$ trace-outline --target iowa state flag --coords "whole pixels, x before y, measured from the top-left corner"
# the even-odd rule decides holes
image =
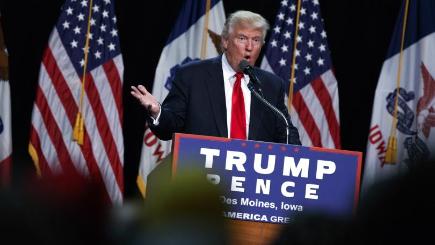
[[[174,75],[179,66],[193,60],[210,58],[218,55],[220,50],[220,34],[223,28],[225,17],[223,2],[220,0],[186,0],[183,5],[174,27],[162,52],[156,69],[152,93],[158,100],[163,101],[171,88],[171,83]],[[161,161],[165,157],[170,153],[171,147],[171,141],[161,141],[153,134],[148,127],[144,134],[137,184],[141,192],[145,197],[146,184],[148,175]],[[210,5],[210,9],[207,13],[207,1]]]
[[[397,151],[397,164],[384,164],[385,155],[392,125],[396,92],[396,81],[398,76],[402,30],[406,5],[405,0],[398,18],[386,60],[384,62],[376,90],[371,124],[368,138],[366,158],[363,180],[363,190],[380,180],[405,172],[409,169],[435,156],[435,17],[435,0],[411,0],[409,4],[407,19],[405,23],[405,34],[400,73],[400,87],[398,92]]]

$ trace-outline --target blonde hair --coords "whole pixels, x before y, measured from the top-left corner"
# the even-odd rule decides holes
[[[244,10],[240,10],[233,13],[226,19],[224,27],[221,34],[221,37],[227,40],[230,34],[233,30],[234,26],[239,25],[241,24],[246,26],[251,27],[254,29],[261,29],[262,33],[262,39],[263,43],[264,43],[267,31],[268,31],[269,27],[269,25],[266,19],[260,15],[256,13],[249,11]]]

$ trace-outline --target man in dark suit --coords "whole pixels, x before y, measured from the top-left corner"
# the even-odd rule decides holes
[[[207,60],[192,62],[181,67],[177,72],[170,91],[161,105],[142,85],[132,87],[132,93],[148,111],[152,120],[150,127],[154,134],[163,140],[170,140],[175,132],[245,139],[270,142],[286,143],[286,125],[284,120],[252,94],[247,85],[251,82],[249,76],[241,73],[239,66],[241,61],[245,60],[253,67],[260,53],[269,26],[266,20],[258,14],[247,11],[236,11],[226,21],[221,36],[221,45],[224,51],[223,55]],[[285,84],[283,80],[275,75],[257,68],[253,68],[256,75],[261,82],[253,84],[256,90],[260,92],[267,101],[283,113],[289,122],[289,132],[288,143],[300,145],[299,135],[297,130],[291,123],[284,101]]]

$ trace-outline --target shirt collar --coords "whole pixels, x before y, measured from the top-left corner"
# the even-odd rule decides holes
[[[222,56],[222,66],[224,81],[233,81],[232,77],[233,78],[236,72],[230,65],[228,61],[225,52]],[[244,74],[244,79],[246,82],[250,81],[246,79],[249,78],[245,75]]]
[[[222,67],[224,79],[224,81],[230,81],[231,79],[234,75],[236,73],[232,68],[229,63],[227,59],[226,54],[223,54],[222,57]]]

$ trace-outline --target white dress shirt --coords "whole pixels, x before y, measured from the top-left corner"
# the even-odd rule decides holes
[[[222,66],[224,82],[225,96],[226,105],[227,119],[227,125],[228,133],[227,137],[231,136],[231,119],[232,101],[232,97],[233,87],[236,79],[235,75],[236,73],[229,64],[224,53],[222,56]],[[247,86],[249,82],[249,76],[244,75],[241,82],[241,86],[243,94],[245,107],[246,123],[246,135],[248,138],[249,132],[250,111],[251,99],[251,93]]]

